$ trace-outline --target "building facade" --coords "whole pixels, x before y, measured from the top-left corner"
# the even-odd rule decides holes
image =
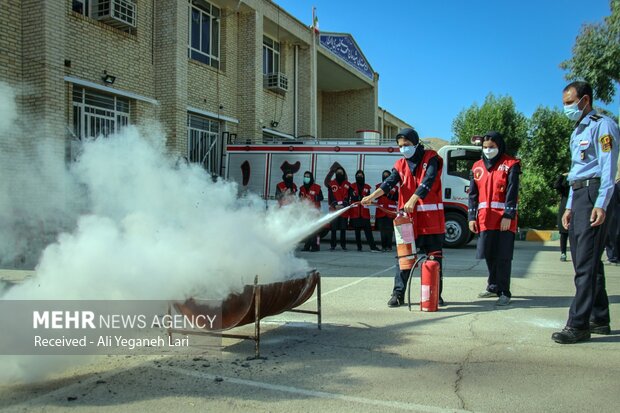
[[[358,130],[375,130],[391,137],[398,128],[408,125],[378,107],[378,77],[351,35],[340,33],[316,33],[270,0],[4,0],[0,15],[0,79],[16,89],[19,115],[43,127],[47,135],[58,137],[58,155],[71,159],[71,142],[116,132],[126,125],[160,121],[166,131],[168,151],[191,162],[198,162],[215,175],[222,173],[222,159],[227,142],[259,143],[273,139],[354,139]]]

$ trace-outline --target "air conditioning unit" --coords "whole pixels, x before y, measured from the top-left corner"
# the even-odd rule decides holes
[[[93,11],[93,18],[103,22],[111,26],[122,30],[136,27],[136,3],[132,0],[95,0]]]
[[[275,92],[283,93],[288,91],[288,78],[282,73],[270,73],[264,75],[264,87],[270,90],[277,91]]]

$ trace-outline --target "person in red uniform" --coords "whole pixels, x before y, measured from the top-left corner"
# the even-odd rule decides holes
[[[282,175],[283,181],[277,184],[276,188],[275,197],[277,199],[279,206],[285,205],[291,202],[291,200],[297,193],[297,187],[293,180],[293,172],[290,170],[284,170],[283,177]]]
[[[362,251],[361,234],[361,230],[363,230],[366,238],[366,240],[369,245],[371,252],[379,252],[379,250],[376,246],[372,232],[370,220],[370,212],[368,208],[360,204],[351,209],[349,212],[349,217],[351,225],[355,231],[355,237],[358,251]],[[351,196],[350,201],[351,203],[358,202],[365,196],[369,195],[371,191],[371,187],[365,183],[365,175],[362,169],[357,171],[355,176],[356,182],[351,185]]]
[[[478,295],[481,298],[498,296],[497,305],[505,306],[510,303],[511,294],[510,289],[511,267],[517,223],[517,210],[520,164],[519,160],[505,153],[505,143],[501,134],[495,131],[490,131],[483,138],[483,158],[472,165],[472,176],[470,184],[469,201],[469,227],[471,231],[479,234],[477,245],[477,258],[486,260],[489,273],[486,291]]]
[[[324,181],[324,183],[328,190],[328,200],[330,212],[336,211],[348,206],[350,201],[351,184],[348,182],[346,172],[342,166],[336,161],[332,166]],[[348,211],[334,219],[331,223],[331,250],[335,250],[336,244],[336,232],[340,230],[340,243],[343,251],[347,251],[346,244],[346,232],[348,225]],[[335,175],[335,179],[331,178]]]
[[[314,178],[312,172],[308,171],[304,172],[303,184],[299,189],[299,197],[309,202],[316,208],[320,210],[320,203],[324,198],[322,191],[320,186],[314,182]],[[320,251],[320,238],[317,233],[309,236],[304,243],[303,251]]]
[[[441,176],[443,160],[435,151],[425,148],[420,142],[418,133],[410,128],[405,128],[397,134],[396,139],[403,157],[395,162],[390,176],[382,183],[380,187],[361,201],[363,205],[368,205],[375,199],[389,192],[400,182],[398,202],[398,209],[413,215],[414,223],[414,232],[416,247],[425,254],[435,253],[440,266],[440,282],[439,305],[445,305],[441,295],[443,285],[442,276],[442,248],[445,230],[445,222],[442,195]],[[397,267],[392,296],[388,302],[388,307],[397,307],[403,304],[406,284],[411,270],[401,270]]]
[[[380,231],[381,237],[381,248],[383,252],[392,251],[393,236],[394,232],[393,221],[397,211],[398,199],[398,187],[396,186],[391,189],[389,193],[383,195],[376,199],[378,207],[375,214],[375,226]],[[377,190],[379,188],[392,173],[388,170],[384,170],[382,173],[382,182],[375,185]],[[384,210],[392,211],[395,214],[390,214]]]

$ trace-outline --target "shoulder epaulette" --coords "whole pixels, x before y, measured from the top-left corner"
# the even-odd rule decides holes
[[[593,115],[591,115],[590,118],[595,121],[598,121],[602,119],[603,117],[599,115],[595,114]]]

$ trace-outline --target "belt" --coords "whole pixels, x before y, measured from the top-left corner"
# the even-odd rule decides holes
[[[571,183],[572,190],[576,190],[593,185],[600,182],[600,178],[591,178],[583,180],[578,180]]]

